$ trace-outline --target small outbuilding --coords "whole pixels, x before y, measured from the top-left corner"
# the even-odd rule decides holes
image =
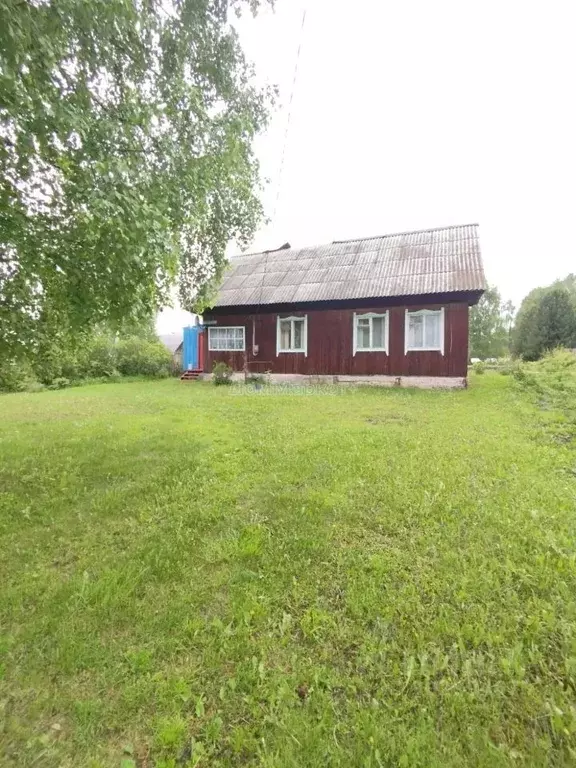
[[[343,241],[307,248],[291,248],[288,243],[279,250],[241,255],[233,258],[214,307],[204,314],[202,340],[205,370],[210,372],[214,363],[223,360],[238,372],[270,372],[274,380],[295,380],[310,377],[328,377],[334,380],[430,386],[461,386],[466,384],[468,357],[468,328],[469,306],[476,304],[486,288],[477,223]]]
[[[183,336],[182,332],[178,333],[162,334],[158,337],[163,345],[169,350],[172,355],[175,367],[180,368],[182,367],[182,358]]]

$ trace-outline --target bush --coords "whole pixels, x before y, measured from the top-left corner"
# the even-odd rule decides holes
[[[79,341],[67,346],[59,340],[42,341],[29,356],[29,360],[0,360],[0,392],[37,391],[45,385],[52,390],[80,384],[120,380],[121,374],[129,376],[165,377],[175,373],[173,356],[158,340],[133,336],[116,341],[112,335],[102,333],[85,339],[83,344]]]
[[[569,351],[559,349],[544,356],[540,361],[523,363],[519,365],[514,373],[515,380],[524,388],[530,389],[540,394],[545,395],[548,400],[572,411],[576,409],[576,355]]]
[[[530,369],[525,365],[519,365],[513,372],[514,379],[525,389],[531,389],[537,392],[542,392],[543,389],[537,377],[532,369]]]
[[[64,377],[59,377],[54,379],[50,385],[48,385],[48,389],[52,390],[56,390],[65,388],[69,386],[71,382],[68,378]]]
[[[134,336],[119,341],[116,346],[116,361],[118,370],[124,375],[129,376],[140,375],[154,377],[166,377],[171,375],[173,367],[173,357],[167,348],[159,342]]]
[[[559,373],[564,372],[576,373],[576,353],[568,349],[559,348],[547,353],[535,367],[537,369],[544,372],[553,373],[551,372]]]
[[[484,362],[480,361],[477,362],[473,364],[473,369],[474,373],[479,374],[484,374],[486,369],[486,366]]]
[[[182,359],[177,357],[172,356],[170,366],[170,376],[176,377],[180,377],[183,372]]]
[[[0,392],[8,392],[37,391],[38,387],[41,387],[34,374],[32,367],[28,361],[24,360],[5,360],[0,362]]]
[[[57,343],[46,343],[42,339],[32,359],[32,364],[38,379],[46,385],[50,385],[54,380],[61,377],[74,378],[78,375],[77,368],[77,361],[73,353],[67,350],[63,350]]]
[[[539,362],[528,362],[520,364],[514,375],[517,383],[522,389],[531,393],[536,404],[542,409],[555,411],[562,417],[549,420],[547,430],[554,440],[564,443],[573,443],[576,438],[576,355],[567,350],[557,350],[545,355]]]
[[[70,342],[68,346],[58,342],[42,344],[33,362],[38,378],[53,389],[62,388],[56,383],[62,379],[66,379],[70,383],[89,378],[109,378],[118,374],[116,367],[116,344],[113,336],[102,333],[77,342],[77,347]]]
[[[214,362],[213,369],[213,382],[215,386],[224,385],[228,385],[232,383],[233,370],[230,366],[223,362]]]
[[[101,377],[110,377],[117,374],[117,345],[112,337],[104,334],[92,338],[86,346],[82,354],[82,358],[77,369],[77,375],[72,378]]]
[[[515,376],[521,365],[520,361],[516,360],[504,360],[502,364],[499,368],[499,372],[503,375],[510,375]]]

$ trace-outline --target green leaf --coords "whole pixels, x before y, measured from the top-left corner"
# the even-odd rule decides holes
[[[0,4],[0,42],[3,92],[0,114],[5,140],[0,158],[0,211],[2,227],[0,242],[0,356],[34,355],[34,344],[46,312],[58,312],[60,320],[77,339],[87,329],[149,318],[158,307],[169,303],[177,279],[183,306],[209,305],[226,265],[225,248],[232,239],[243,245],[251,238],[262,216],[259,170],[252,147],[255,134],[265,125],[272,94],[254,87],[253,75],[227,19],[226,3],[182,0],[166,15],[163,0],[135,3],[122,0],[61,0],[57,3],[12,2]],[[237,0],[236,9],[259,6],[247,0]]]

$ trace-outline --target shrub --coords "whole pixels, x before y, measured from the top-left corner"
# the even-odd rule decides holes
[[[170,366],[170,371],[169,375],[176,377],[180,377],[183,371],[182,360],[172,356]]]
[[[233,370],[230,366],[223,362],[215,362],[213,366],[213,382],[215,386],[223,385],[227,385],[232,383]]]
[[[26,385],[25,391],[31,393],[36,393],[42,391],[47,387],[45,385],[36,379],[34,379],[27,382]]]
[[[24,360],[5,360],[0,362],[0,392],[10,392],[33,391],[38,389],[39,383],[34,375],[32,367],[28,361]]]
[[[520,369],[521,365],[520,361],[516,360],[505,360],[499,368],[499,372],[503,375],[516,375],[517,371]]]
[[[164,377],[175,373],[173,355],[157,340],[133,336],[118,341],[110,334],[102,333],[67,346],[59,339],[46,341],[42,339],[37,348],[29,354],[29,359],[0,361],[0,392],[37,391],[45,385],[51,389],[57,389],[81,383],[92,383],[118,380],[122,374],[132,376]]]
[[[524,388],[533,390],[537,392],[542,392],[542,387],[537,377],[532,369],[528,369],[526,365],[520,365],[513,371],[513,376],[518,383]]]
[[[82,377],[81,360],[81,354],[68,350],[64,350],[61,359],[61,376],[72,381]]]
[[[52,390],[56,390],[65,388],[69,386],[71,382],[68,378],[64,377],[59,377],[54,379],[50,385],[48,385],[48,389]]]
[[[549,372],[576,372],[576,354],[568,349],[558,348],[550,352],[546,353],[536,367],[538,370]]]
[[[528,362],[520,364],[514,375],[519,386],[530,393],[539,407],[558,412],[562,418],[554,418],[547,424],[547,431],[555,440],[565,443],[573,442],[576,438],[576,356],[568,350],[558,350],[545,355],[539,362]]]
[[[575,409],[576,403],[576,355],[567,350],[560,349],[547,354],[539,362],[530,362],[519,364],[514,373],[515,380],[523,387],[545,396],[550,402],[559,404],[561,408],[566,408],[571,411]]]
[[[165,377],[171,374],[173,367],[173,357],[167,348],[160,342],[133,336],[122,340],[116,345],[117,363],[117,368],[123,375],[132,376],[139,375],[155,377]]]
[[[45,337],[39,337],[37,345],[29,356],[30,364],[34,372],[36,378],[46,385],[50,384],[54,379],[63,375],[63,360],[64,354],[58,343],[53,341],[47,341]]]
[[[484,362],[480,361],[477,362],[473,364],[473,369],[474,373],[479,374],[484,374],[486,369],[486,366]]]
[[[117,346],[113,338],[110,336],[104,334],[93,337],[87,345],[82,355],[82,359],[78,368],[79,378],[92,377],[109,377],[117,374]]]

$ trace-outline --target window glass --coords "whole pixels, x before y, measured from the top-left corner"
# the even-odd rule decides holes
[[[407,343],[408,350],[442,350],[442,311],[425,311],[421,313],[408,313],[407,319],[408,325]]]
[[[372,320],[372,348],[385,348],[385,317],[373,317]]]
[[[370,349],[370,318],[359,318],[357,321],[357,349]]]
[[[293,321],[294,335],[292,349],[303,349],[303,334],[304,320],[299,320],[297,321]]]
[[[283,350],[290,350],[291,346],[291,320],[280,321],[280,348]]]
[[[438,314],[425,316],[425,337],[424,346],[432,348],[440,346],[440,318]]]
[[[409,348],[421,348],[423,345],[423,340],[424,336],[423,331],[423,316],[413,315],[409,315]]]
[[[305,351],[306,347],[306,318],[279,318],[279,330],[277,343],[279,352],[297,352]]]
[[[363,350],[367,351],[374,350],[385,350],[387,346],[387,315],[374,315],[370,314],[367,316],[357,316],[356,321],[355,334],[356,350]]]
[[[209,347],[210,351],[244,351],[244,327],[224,327],[220,328],[216,327],[212,327],[208,329],[209,339]]]

